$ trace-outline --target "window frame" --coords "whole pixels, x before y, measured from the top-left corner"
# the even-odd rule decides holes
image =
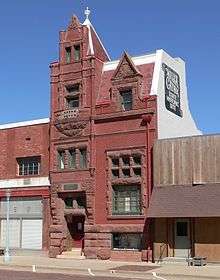
[[[70,46],[66,46],[65,49],[65,62],[68,64],[70,64],[72,59],[72,50]]]
[[[131,111],[133,108],[133,98],[132,89],[126,89],[122,90],[122,89],[118,92],[120,93],[120,97],[121,107],[123,110],[124,111]],[[129,100],[126,100],[126,95],[128,95],[129,93]]]
[[[129,215],[131,216],[136,215],[141,215],[141,186],[139,185],[113,185],[112,188],[112,215],[116,216],[119,215]],[[133,209],[136,208],[136,210]]]
[[[41,171],[41,157],[39,156],[32,156],[34,157],[29,157],[17,158],[17,164],[18,170],[17,172],[18,176],[36,176],[40,175]]]
[[[114,232],[113,234],[112,232],[112,250],[116,250],[131,251],[141,251],[142,245],[142,239],[143,237],[141,233],[137,233],[131,232],[132,233],[122,232],[123,233],[118,232]],[[129,237],[138,237],[137,242],[137,246],[133,247],[132,245],[133,248],[131,248],[131,246],[126,247],[124,246],[115,246],[115,242],[123,242],[123,241],[120,241],[120,237],[123,238],[124,235],[124,243],[125,245],[126,241],[128,245],[129,243]],[[119,240],[117,241],[116,238],[118,238]],[[125,240],[126,239],[128,240]],[[131,240],[130,241],[131,243]]]
[[[73,46],[73,50],[74,56],[73,54],[74,58],[74,62],[76,62],[80,61],[81,57],[81,48],[80,44],[76,44]]]

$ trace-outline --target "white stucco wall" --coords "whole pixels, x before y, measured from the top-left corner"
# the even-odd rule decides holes
[[[158,139],[177,137],[195,135],[203,134],[196,126],[191,114],[188,103],[187,89],[186,84],[185,69],[185,65],[184,61],[180,58],[174,58],[170,57],[167,53],[162,50],[157,50],[156,55],[154,72],[151,91],[151,95],[157,95],[158,97],[157,101],[158,119]],[[182,117],[179,116],[168,110],[165,106],[165,93],[164,72],[162,68],[162,63],[164,63],[173,70],[178,73],[180,80],[180,100],[182,113]]]

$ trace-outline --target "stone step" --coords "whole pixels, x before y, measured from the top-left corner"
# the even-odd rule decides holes
[[[85,259],[84,255],[81,255],[81,249],[80,249],[75,248],[70,251],[66,251],[62,252],[62,254],[57,256],[57,258],[62,259]]]

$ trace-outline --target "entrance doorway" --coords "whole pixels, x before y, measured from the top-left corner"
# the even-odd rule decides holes
[[[178,257],[187,258],[189,254],[189,250],[191,249],[190,234],[190,226],[189,219],[177,219],[175,222],[175,244],[174,251],[175,257]]]
[[[72,241],[72,248],[82,248],[83,250],[84,244],[84,217],[78,216],[76,216],[72,218],[72,222],[67,224]]]

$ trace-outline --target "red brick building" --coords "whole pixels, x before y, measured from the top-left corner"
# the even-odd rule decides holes
[[[111,61],[87,14],[87,18],[82,25],[74,15],[66,31],[60,32],[60,48],[59,61],[51,64],[51,112],[50,135],[50,168],[51,190],[51,205],[52,223],[50,229],[50,256],[55,257],[63,252],[76,248],[83,251],[86,258],[148,260],[152,259],[152,246],[151,223],[146,217],[152,186],[151,151],[155,139],[160,138],[195,134],[199,134],[188,108],[184,63],[180,58],[172,58],[162,50],[143,56],[131,57],[125,52],[118,61]]]
[[[188,106],[184,61],[179,58],[173,58],[162,50],[131,58],[127,53],[123,53],[119,60],[111,61],[107,52],[94,28],[88,18],[89,11],[87,9],[85,22],[81,24],[75,15],[66,30],[60,32],[59,51],[59,60],[51,64],[51,120],[22,123],[0,127],[1,158],[3,163],[0,168],[0,194],[3,209],[5,205],[4,200],[7,188],[12,188],[11,195],[15,201],[23,201],[22,213],[11,217],[17,219],[14,232],[30,237],[29,229],[34,225],[36,229],[31,231],[33,236],[36,231],[36,249],[48,248],[50,257],[57,257],[67,251],[83,252],[86,258],[148,260],[152,260],[152,242],[151,221],[146,219],[152,187],[152,147],[155,139],[200,134],[191,116]],[[37,213],[31,212],[30,203],[33,199]],[[27,248],[20,243],[11,247]],[[24,219],[34,220],[22,223]],[[18,202],[15,207],[15,212],[19,207]],[[4,229],[0,238],[4,239]],[[2,221],[3,230],[6,222]],[[50,195],[50,212],[49,209],[49,193]],[[39,201],[43,203],[40,208]],[[18,239],[23,240],[19,234]]]
[[[0,247],[5,247],[6,231],[6,199],[7,192],[10,192],[10,212],[9,243],[11,249],[27,249],[48,250],[48,244],[50,218],[49,181],[49,119],[42,119],[35,121],[23,122],[5,125],[0,125],[1,164],[0,167]]]

